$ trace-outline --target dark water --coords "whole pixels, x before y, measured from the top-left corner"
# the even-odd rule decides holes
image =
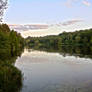
[[[22,71],[24,78],[23,83],[23,87],[21,91],[22,92],[92,92],[92,62],[91,55],[86,55],[81,57],[80,58],[81,54],[72,55],[63,53],[53,52],[40,51],[36,50],[26,49],[25,50],[21,57],[18,58],[15,65],[17,67]]]

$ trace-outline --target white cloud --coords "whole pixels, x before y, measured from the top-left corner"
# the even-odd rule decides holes
[[[66,5],[68,7],[72,7],[74,3],[75,4],[79,2],[83,2],[81,3],[86,6],[90,6],[92,4],[87,0],[67,0]]]
[[[67,0],[66,5],[68,7],[72,7],[74,2],[75,3],[80,0]]]
[[[86,0],[82,0],[84,1],[82,3],[86,6],[90,6],[92,4],[88,1]]]

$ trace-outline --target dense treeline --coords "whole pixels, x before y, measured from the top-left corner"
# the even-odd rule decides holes
[[[38,46],[47,47],[48,48],[52,46],[52,47],[57,48],[58,48],[64,45],[80,46],[82,46],[86,45],[87,46],[92,45],[92,29],[88,29],[90,30],[83,30],[72,32],[64,32],[60,34],[57,36],[52,36],[38,37],[30,37],[26,38],[26,44],[32,47],[32,46],[35,47],[33,46]]]
[[[4,24],[0,24],[0,56],[5,55],[3,56],[7,56],[4,58],[7,58],[8,56],[8,58],[14,55],[17,55],[19,50],[22,48],[23,48],[24,44],[24,38],[21,37],[21,35],[13,30],[10,30],[8,26],[9,25]]]
[[[22,83],[22,75],[20,70],[19,70],[15,67],[13,65],[17,57],[17,56],[21,55],[22,51],[23,51],[24,43],[24,38],[21,37],[21,35],[13,30],[9,30],[11,29],[7,26],[9,25],[4,24],[0,24],[0,92],[18,92],[21,87]]]
[[[29,48],[31,47],[33,49],[46,51],[51,52],[56,52],[61,53],[65,55],[70,54],[68,55],[73,55],[77,56],[76,55],[81,57],[85,57],[84,56],[92,58],[92,56],[89,55],[92,55],[92,29],[88,29],[90,30],[83,30],[72,32],[64,32],[56,36],[52,36],[38,37],[30,37],[26,38],[26,44]]]

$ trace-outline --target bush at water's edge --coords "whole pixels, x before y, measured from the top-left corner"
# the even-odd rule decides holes
[[[1,65],[0,66],[0,92],[19,92],[20,88],[21,90],[22,84],[22,76],[21,71],[17,69],[17,68],[12,65],[8,64],[3,64]]]

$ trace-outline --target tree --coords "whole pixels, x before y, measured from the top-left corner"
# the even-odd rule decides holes
[[[75,38],[76,42],[79,43],[81,39],[81,38],[78,34]]]
[[[90,42],[92,45],[92,38],[91,36]]]
[[[7,4],[8,0],[0,0],[0,22],[2,22],[2,18],[4,11],[7,7]]]

